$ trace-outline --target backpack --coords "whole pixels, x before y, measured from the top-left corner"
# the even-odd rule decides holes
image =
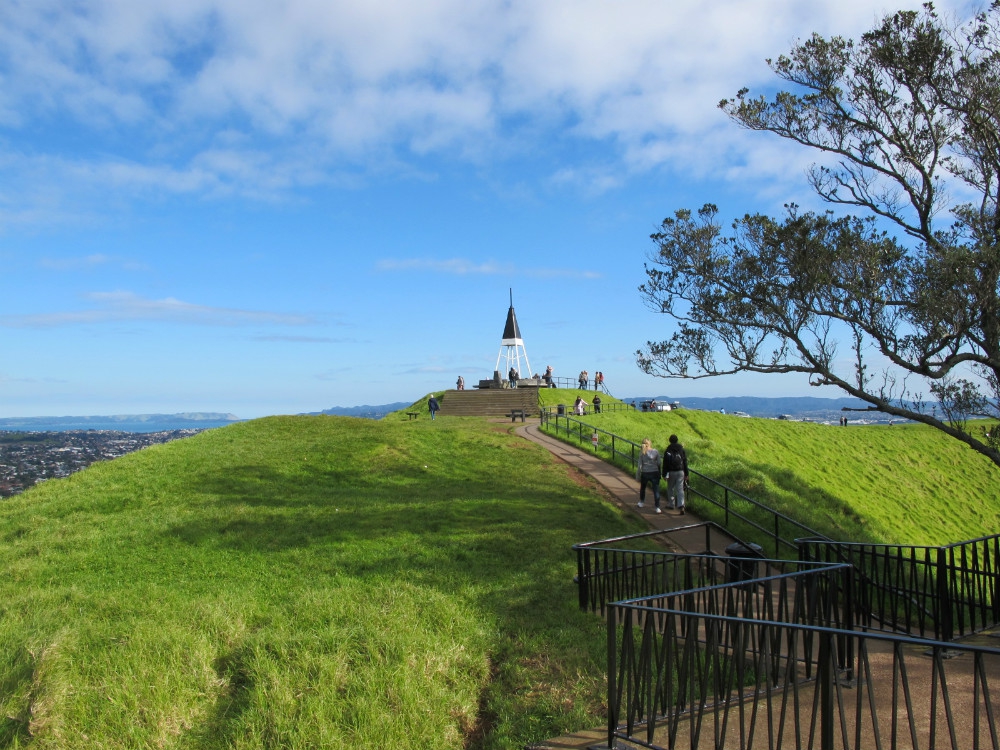
[[[683,457],[680,448],[674,450],[668,449],[664,455],[664,470],[668,472],[673,471],[683,471],[684,467]]]

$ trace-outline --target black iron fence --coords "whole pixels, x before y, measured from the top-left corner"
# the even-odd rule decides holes
[[[758,533],[762,542],[767,542],[771,557],[796,558],[799,554],[796,539],[803,537],[822,539],[827,538],[792,518],[773,509],[762,503],[695,470],[689,470],[692,478],[689,494],[721,510],[722,525],[732,531],[736,527],[736,534],[743,535],[752,530]],[[635,470],[641,450],[640,444],[589,424],[558,409],[542,409],[540,427],[551,431],[557,436],[582,445],[588,445],[599,455],[603,454],[609,462],[631,473]]]
[[[799,539],[800,560],[848,563],[856,568],[862,585],[857,587],[857,612],[868,619],[858,624],[946,641],[1000,625],[1000,534],[938,547],[910,545],[832,542],[828,540]]]
[[[604,613],[608,624],[608,749],[621,740],[649,748],[786,747],[855,750],[866,748],[1000,748],[1000,648],[955,643],[952,639],[1000,625],[1000,534],[940,547],[835,542],[810,532],[807,527],[693,470],[698,481],[691,493],[723,510],[727,538],[732,536],[732,518],[768,536],[777,550],[795,549],[797,561],[759,559],[744,542],[745,556],[724,556],[713,550],[723,526],[709,523],[576,545],[580,607]],[[640,449],[637,444],[557,411],[542,414],[542,424],[569,441],[587,443],[613,463],[633,472]],[[654,549],[627,549],[650,545],[661,534],[684,531],[704,526],[705,553],[682,555]],[[789,538],[802,530],[807,538]]]
[[[955,644],[852,629],[855,576],[853,565],[837,564],[739,582],[696,588],[608,605],[608,748],[614,748],[618,739],[649,748],[791,747],[847,750],[869,748],[999,748],[997,692],[1000,688],[1000,649]]]
[[[635,599],[724,581],[754,578],[760,574],[757,564],[783,567],[796,564],[788,561],[763,561],[750,544],[737,540],[736,546],[743,549],[733,554],[733,537],[715,522],[701,522],[677,528],[658,530],[574,545],[577,558],[577,583],[580,608],[605,615],[606,604],[614,601]],[[703,534],[704,546],[702,553],[681,554],[663,549],[638,550],[633,547],[649,543],[659,543],[673,535],[689,533],[693,530]],[[723,544],[730,552],[720,549]]]

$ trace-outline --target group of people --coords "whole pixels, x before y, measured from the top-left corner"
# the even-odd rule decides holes
[[[650,438],[643,439],[635,476],[640,482],[638,508],[644,507],[647,485],[651,486],[656,513],[661,513],[660,500],[660,486],[661,478],[667,480],[667,500],[670,504],[670,508],[679,510],[681,514],[685,514],[685,489],[689,480],[688,460],[683,446],[673,433],[669,438],[669,443],[661,459],[659,451],[652,447]]]
[[[553,368],[549,364],[541,378],[547,388],[556,388],[553,373]],[[518,379],[520,378],[519,372],[512,366],[507,374],[508,384],[510,388],[516,388]],[[588,371],[583,370],[578,377],[578,384],[580,389],[585,390],[589,389],[590,377]],[[600,390],[604,383],[604,377],[603,372],[597,371],[593,379],[594,387],[595,391]],[[465,382],[463,377],[459,376],[456,383],[457,390],[465,390]],[[532,378],[536,380],[539,379],[537,372]]]
[[[579,416],[585,415],[586,411],[586,401],[580,396],[577,397],[574,403],[574,413]],[[602,402],[600,396],[595,394],[592,402],[594,409],[594,413],[596,414],[601,412],[601,404]]]
[[[578,376],[578,385],[580,389],[584,390],[588,389],[590,380],[589,372],[583,369]],[[599,390],[604,382],[604,377],[602,371],[597,371],[593,379],[594,385],[594,390]]]

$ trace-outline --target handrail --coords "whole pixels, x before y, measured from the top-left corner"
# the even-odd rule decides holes
[[[1000,533],[941,546],[882,544],[836,541],[718,481],[697,471],[689,471],[698,480],[690,489],[691,494],[723,510],[722,527],[730,531],[734,518],[770,539],[777,558],[784,549],[789,559],[848,562],[856,566],[866,585],[857,589],[866,599],[858,602],[858,611],[882,626],[922,635],[929,629],[943,641],[1000,625]],[[610,464],[624,465],[633,472],[642,446],[577,418],[542,409],[541,425],[593,446],[596,453],[608,452]],[[740,502],[771,518],[767,527],[737,508]],[[791,529],[795,538],[785,536]],[[826,550],[820,556],[814,549]],[[581,603],[585,593],[581,586]]]
[[[551,376],[550,380],[552,385],[543,384],[543,388],[549,387],[570,390],[577,390],[601,392],[607,395],[612,395],[605,381],[594,387],[594,383],[593,378],[587,380],[587,388],[580,388],[578,379],[576,378]],[[633,409],[635,405],[630,405]]]
[[[798,556],[797,538],[804,536],[824,539],[828,538],[798,521],[742,493],[695,470],[688,472],[705,485],[702,489],[693,485],[689,492],[724,511],[723,527],[730,528],[735,518],[769,538],[777,557],[783,549],[791,559]],[[641,451],[640,444],[589,424],[579,419],[548,407],[541,410],[541,428],[553,428],[557,438],[563,431],[567,436],[574,435],[579,443],[591,443],[598,455],[602,449],[610,454],[610,463],[616,466],[620,460],[630,471],[634,471]],[[771,519],[770,527],[764,526],[735,507],[735,501],[744,502]],[[718,499],[707,493],[713,490],[721,491],[722,498]],[[782,535],[782,530],[790,528],[793,533],[790,537]]]
[[[607,616],[608,748],[620,747],[619,739],[646,748],[697,747],[814,747],[826,750],[851,747],[935,747],[1000,749],[998,712],[991,696],[999,688],[1000,649],[943,642],[855,628],[850,611],[855,569],[847,564],[755,579],[752,586],[738,583],[718,584],[609,604]]]
[[[699,560],[700,575],[722,579],[726,576],[746,576],[750,570],[756,570],[756,562],[763,559],[744,540],[736,539],[714,522],[700,522],[679,527],[662,529],[573,545],[577,558],[577,574],[575,578],[581,610],[604,613],[607,602],[618,599],[632,599],[654,592],[658,593],[678,586],[677,572],[693,560]],[[704,550],[696,553],[680,553],[664,549],[638,550],[628,547],[629,542],[665,537],[699,530],[704,531]],[[714,547],[713,534],[731,545],[734,539],[738,548],[745,551],[735,555],[727,546],[725,554]],[[790,561],[764,562],[771,567],[781,567]],[[690,586],[692,578],[683,578],[683,586]],[[797,565],[812,565],[799,561]]]
[[[797,539],[801,560],[849,563],[856,568],[865,585],[857,590],[866,596],[857,609],[884,627],[923,636],[928,629],[940,640],[950,640],[1000,625],[1000,533],[942,546],[870,543],[862,542],[835,542],[825,539]]]

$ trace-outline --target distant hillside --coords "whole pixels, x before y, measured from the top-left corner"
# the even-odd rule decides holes
[[[364,405],[352,407],[332,407],[323,411],[310,413],[309,416],[323,415],[344,416],[349,416],[373,419],[381,419],[387,414],[400,410],[411,405],[411,402],[396,402],[388,404],[374,406],[372,405]]]
[[[646,396],[622,399],[628,402],[635,400],[637,402],[654,400],[664,403],[680,402],[682,407],[708,411],[742,412],[751,416],[772,418],[787,414],[796,419],[825,420],[838,417],[845,408],[865,412],[865,419],[872,421],[888,421],[889,416],[882,413],[873,411],[869,412],[867,403],[855,398],[780,397],[773,398],[741,396],[721,397],[712,398],[698,397],[680,398],[662,395],[651,397]],[[899,417],[894,417],[894,421],[899,421]]]
[[[114,430],[128,432],[150,432],[183,429],[204,429],[241,421],[239,417],[229,413],[192,412],[194,413],[160,414],[69,416],[44,416],[34,417],[0,418],[0,430],[23,431],[103,430]]]

